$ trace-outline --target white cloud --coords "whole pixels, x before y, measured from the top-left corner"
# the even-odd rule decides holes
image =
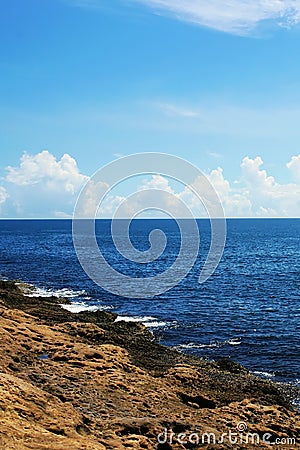
[[[3,186],[0,186],[0,205],[4,203],[5,203],[5,202],[8,198],[9,196],[6,190]]]
[[[295,156],[292,157],[290,161],[286,164],[287,167],[292,173],[296,179],[300,179],[300,153],[299,155]]]
[[[19,167],[7,167],[7,177],[3,178],[0,193],[1,214],[5,217],[71,217],[76,200],[80,190],[89,177],[81,173],[74,158],[66,154],[59,160],[46,150],[36,155],[25,154],[21,157]],[[261,157],[251,158],[247,156],[241,161],[241,172],[238,180],[233,183],[226,178],[222,167],[218,167],[207,173],[207,177],[219,195],[227,217],[300,217],[300,185],[295,182],[281,184],[263,168],[263,161]],[[183,211],[180,202],[184,202],[192,211],[195,216],[205,216],[205,211],[201,202],[193,192],[193,187],[198,191],[205,187],[200,179],[195,180],[191,186],[184,186],[179,183],[175,183],[161,175],[157,174],[139,180],[131,185],[131,192],[139,191],[129,202],[119,185],[117,192],[101,180],[96,184],[90,184],[81,214],[83,217],[90,216],[95,211],[103,194],[107,194],[98,213],[98,217],[112,217],[118,207],[123,203],[123,210],[126,214],[138,211],[153,203],[154,198],[158,199],[159,207],[168,211]],[[292,157],[286,165],[292,175],[300,180],[300,155]]]
[[[294,0],[205,0],[134,0],[155,9],[153,11],[169,13],[177,19],[208,27],[225,32],[241,35],[245,35],[257,27],[257,25],[264,21],[270,20],[282,27],[290,27],[300,22],[300,0]]]
[[[262,168],[263,162],[262,157],[251,158],[246,156],[241,163],[241,173],[239,181],[232,184],[225,176],[221,167],[211,170],[206,176],[214,187],[221,201],[227,217],[300,217],[300,185],[295,183],[280,184]],[[195,216],[206,216],[206,212],[201,201],[193,192],[193,187],[199,192],[204,188],[202,180],[195,180],[191,186],[185,186],[178,184],[174,187],[166,177],[158,174],[147,177],[137,188],[138,194],[133,197],[132,201],[125,203],[124,210],[131,209],[125,213],[140,211],[153,201],[154,190],[160,190],[159,199],[159,205],[162,210],[172,211],[179,216],[183,210],[180,201],[185,202]],[[100,217],[111,217],[119,205],[126,200],[126,196],[116,195],[111,190],[101,206]],[[300,155],[293,157],[287,166],[293,173],[300,175]],[[109,188],[102,183],[94,187],[98,196]],[[91,205],[94,198],[91,191]]]
[[[169,180],[165,177],[158,174],[155,174],[143,179],[133,192],[126,197],[114,194],[113,191],[106,197],[99,211],[99,217],[113,216],[119,207],[120,209],[117,214],[117,216],[125,218],[137,216],[139,217],[168,216],[167,211],[180,217],[182,210],[182,205],[178,196],[169,184]],[[165,213],[159,211],[161,210]]]
[[[137,120],[133,121],[133,116],[124,122],[128,127],[137,126],[150,130],[159,131],[178,132],[202,134],[207,135],[209,134],[248,138],[267,138],[282,139],[283,134],[291,138],[299,139],[299,122],[300,108],[295,105],[290,107],[274,105],[266,105],[263,107],[257,108],[231,103],[225,102],[211,98],[210,101],[203,99],[201,101],[197,99],[189,104],[185,104],[175,101],[162,101],[160,100],[147,103],[151,107],[149,116],[147,116],[147,123],[142,123]],[[125,118],[120,116],[118,120],[123,121]],[[218,153],[214,153],[210,156],[218,156]],[[115,121],[115,116],[111,118]]]
[[[199,117],[199,112],[191,109],[176,105],[168,103],[160,103],[159,106],[160,108],[164,113],[165,114],[169,116],[175,116],[187,118],[195,118]]]
[[[252,202],[251,215],[259,217],[260,216],[300,217],[300,185],[294,183],[282,184],[278,183],[273,176],[269,176],[265,170],[261,169],[263,162],[260,156],[253,159],[245,157],[242,162],[241,167],[242,171],[241,182],[243,186],[242,190],[247,197]]]
[[[224,176],[222,167],[213,170],[206,174],[206,176],[218,195],[225,213],[226,217],[243,217],[250,216],[252,207],[251,201],[241,188],[232,187],[229,181]],[[194,194],[193,189],[201,194],[201,197],[206,199],[207,206],[210,206],[212,211],[215,211],[214,205],[209,201],[211,197],[210,193],[205,193],[205,187],[201,179],[197,179],[191,186],[187,186],[179,195],[181,199],[187,203],[193,211],[195,216],[198,217],[207,216],[207,212],[198,197]]]
[[[10,195],[10,201],[6,203],[5,207],[7,216],[36,217],[54,217],[71,214],[77,194],[82,186],[88,179],[88,177],[80,173],[74,158],[67,154],[65,154],[58,160],[49,152],[45,150],[35,155],[24,153],[21,158],[19,166],[15,167],[7,167],[7,174],[5,178],[6,184],[6,189]]]
[[[80,202],[80,209],[78,209],[78,217],[84,217],[82,218],[90,217],[94,217],[95,213],[98,209],[99,204],[101,200],[104,195],[109,189],[109,185],[106,183],[100,181],[96,183],[94,181],[90,181],[87,186],[85,190],[84,202]],[[111,216],[114,209],[114,205],[116,204],[116,199],[111,198],[109,202],[106,198],[101,206],[101,216]]]
[[[150,8],[157,14],[167,14],[179,20],[233,34],[242,35],[248,35],[261,23],[265,21],[270,21],[279,27],[289,28],[296,25],[300,22],[300,0],[205,0],[120,0],[124,6],[130,6],[135,3],[141,4]],[[102,9],[109,3],[102,0],[63,0],[71,5],[91,9]]]
[[[253,159],[247,156],[243,160],[241,164],[241,175],[238,182],[230,183],[224,176],[223,169],[218,167],[207,174],[207,177],[215,189],[220,199],[227,217],[300,217],[300,185],[294,183],[280,184],[262,168],[263,162],[260,156]],[[177,194],[180,198],[188,204],[193,211],[195,216],[205,216],[202,204],[192,191],[191,188],[195,187],[198,192],[201,192],[201,180],[195,180],[191,187],[187,187],[181,192]],[[300,157],[293,157],[291,161],[299,168]]]
[[[6,180],[19,186],[23,186],[41,184],[46,185],[47,189],[62,190],[69,193],[74,194],[79,188],[88,178],[84,175],[80,174],[75,159],[65,153],[58,162],[52,154],[45,150],[33,156],[25,152],[21,158],[19,167],[7,167],[7,172]]]
[[[251,201],[242,189],[231,186],[229,181],[224,178],[223,172],[222,168],[218,167],[217,169],[212,170],[208,176],[209,180],[212,184],[218,194],[224,209],[226,216],[243,217],[251,215]]]
[[[213,158],[218,159],[222,158],[222,154],[215,152],[208,152],[208,155]]]
[[[159,189],[163,190],[172,194],[174,193],[174,191],[170,186],[167,178],[164,177],[158,174],[156,174],[151,176],[150,180],[145,179],[141,185],[140,188],[141,190],[154,189]]]

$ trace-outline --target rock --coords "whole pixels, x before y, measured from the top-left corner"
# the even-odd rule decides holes
[[[143,325],[115,322],[115,315],[105,312],[73,314],[59,307],[57,300],[24,297],[20,288],[13,283],[0,282],[0,355],[1,361],[0,384],[0,448],[7,450],[13,449],[52,450],[85,449],[89,450],[116,449],[176,449],[194,448],[189,440],[210,433],[220,437],[223,433],[236,432],[242,422],[250,433],[269,434],[274,438],[287,438],[300,439],[300,424],[299,415],[288,402],[285,392],[274,383],[254,377],[239,365],[209,362],[182,354],[157,344],[147,329]],[[237,447],[225,441],[221,448],[228,449]],[[259,448],[276,448],[262,443]],[[256,449],[257,445],[248,444],[247,449]],[[213,448],[206,443],[200,448]],[[288,448],[297,448],[291,444]]]

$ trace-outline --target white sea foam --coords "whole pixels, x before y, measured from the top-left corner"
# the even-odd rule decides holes
[[[159,321],[154,321],[150,322],[143,322],[143,323],[146,327],[153,328],[163,327],[168,325],[168,323],[167,322]]]
[[[234,339],[230,339],[224,342],[224,344],[226,344],[234,346],[241,345],[242,341],[241,340],[237,338],[232,338]]]
[[[84,290],[73,290],[68,288],[56,289],[49,289],[37,287],[32,284],[17,283],[22,289],[25,296],[30,297],[39,297],[44,298],[49,297],[64,298],[73,299],[80,298],[81,301],[75,301],[70,304],[61,304],[62,307],[70,312],[75,313],[86,311],[92,312],[113,309],[113,306],[98,304],[94,304],[92,305],[87,302],[92,298],[87,295],[87,292]]]
[[[275,374],[274,373],[270,373],[265,371],[253,371],[252,373],[255,375],[267,378],[271,378],[275,377]]]
[[[221,343],[217,342],[211,342],[213,343],[205,344],[190,343],[186,344],[180,344],[175,348],[179,349],[192,349],[211,348],[217,348],[221,346]]]
[[[112,309],[113,307],[112,306],[100,305],[89,305],[83,302],[73,302],[70,304],[61,304],[62,307],[70,312],[75,313],[84,312],[82,311],[94,312],[99,311]]]
[[[181,344],[175,347],[178,349],[192,349],[213,348],[218,348],[223,346],[228,345],[236,346],[241,344],[242,343],[241,339],[234,338],[224,341],[211,341],[211,342],[207,344],[197,343],[192,342],[187,344]]]
[[[157,318],[150,316],[123,316],[119,315],[116,319],[115,322],[123,321],[128,322],[145,322],[153,320],[157,320]]]
[[[91,298],[87,296],[86,290],[73,290],[68,288],[56,289],[49,289],[36,287],[31,284],[26,284],[18,283],[22,288],[25,296],[32,297],[43,297],[43,298],[52,296],[58,298],[62,297],[63,298],[73,298],[85,296],[82,299],[87,300]]]
[[[155,317],[149,316],[123,316],[119,315],[116,319],[115,322],[125,321],[126,322],[137,322],[141,323],[147,327],[152,328],[162,327],[168,325],[168,322],[160,321]]]

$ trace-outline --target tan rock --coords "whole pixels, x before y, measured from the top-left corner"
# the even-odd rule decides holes
[[[151,335],[141,325],[115,324],[113,318],[106,313],[93,315],[89,314],[76,315],[60,310],[58,305],[48,300],[39,307],[40,299],[24,299],[21,293],[16,290],[6,292],[0,285],[0,297],[2,306],[0,310],[0,358],[1,362],[0,383],[0,449],[65,450],[85,449],[89,450],[116,449],[136,450],[183,449],[188,445],[181,442],[199,438],[200,448],[243,449],[227,441],[216,447],[206,443],[210,433],[220,438],[223,433],[237,432],[243,423],[249,433],[267,434],[279,439],[293,438],[297,443],[279,446],[263,444],[247,444],[246,449],[269,448],[276,449],[299,448],[300,428],[299,414],[292,409],[277,386],[249,375],[246,370],[235,364],[231,371],[230,363],[221,368],[217,363],[210,363],[185,356],[155,344]],[[159,435],[163,439],[166,434],[166,442],[159,447]]]

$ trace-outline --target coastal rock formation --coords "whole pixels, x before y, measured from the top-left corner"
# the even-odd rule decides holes
[[[300,415],[288,401],[289,392],[284,387],[253,376],[243,367],[230,361],[210,362],[187,356],[156,343],[152,335],[143,325],[135,323],[115,322],[115,314],[104,312],[72,314],[59,305],[65,301],[52,297],[44,299],[24,296],[21,288],[13,282],[0,282],[0,333],[1,337],[0,402],[0,448],[4,450],[23,450],[130,449],[134,450],[149,449],[245,448],[249,449],[266,448],[300,448]],[[248,434],[249,444],[241,442]],[[213,445],[221,439],[223,433],[223,442]],[[268,445],[278,439],[278,444]]]

